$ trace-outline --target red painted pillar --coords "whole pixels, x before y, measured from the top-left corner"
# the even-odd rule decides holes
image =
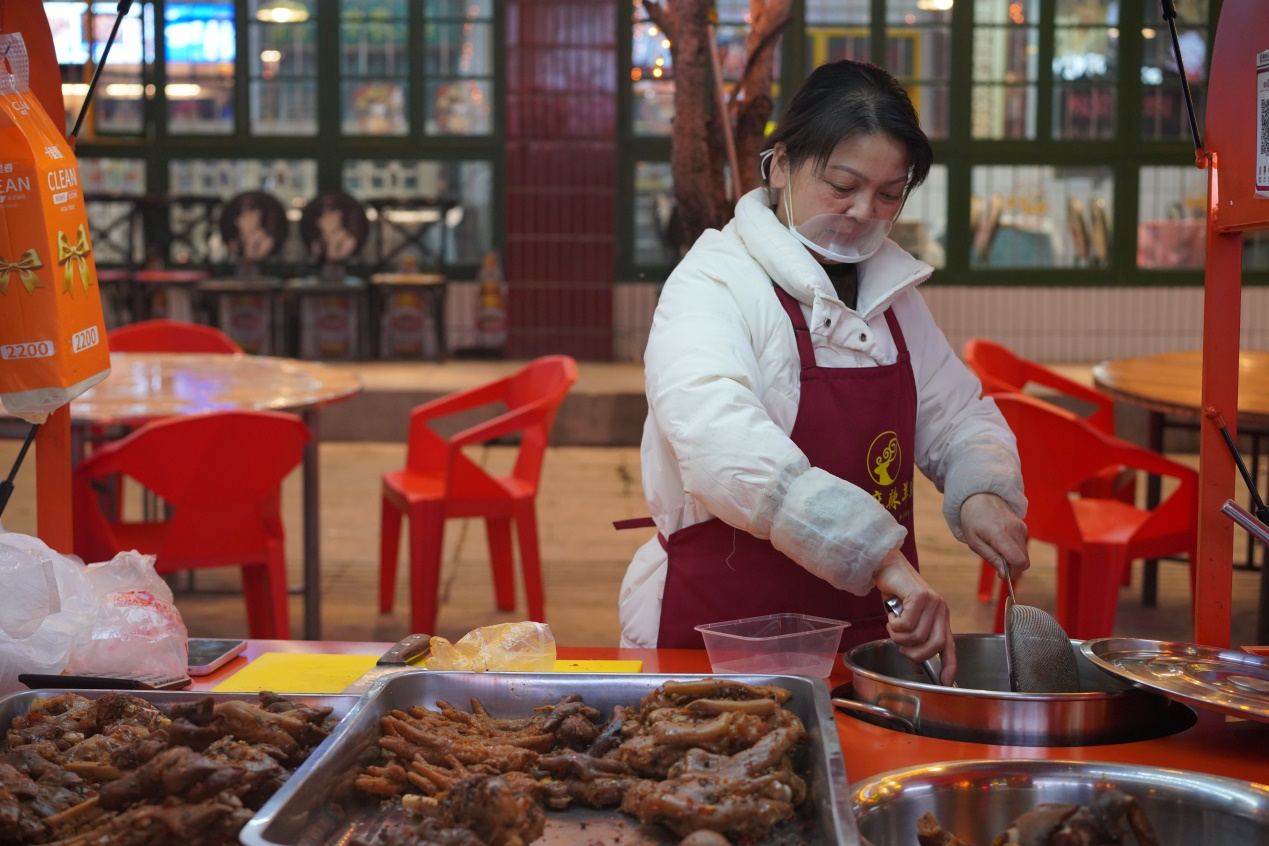
[[[616,43],[618,5],[590,0],[509,0],[506,7],[506,246],[503,261],[508,293],[509,330],[508,355],[516,359],[563,352],[582,360],[612,359],[612,310],[616,247],[617,92]]]

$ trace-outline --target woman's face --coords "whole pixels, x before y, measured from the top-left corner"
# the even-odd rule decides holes
[[[775,211],[781,222],[789,226],[788,212],[791,206],[794,227],[820,214],[847,214],[853,217],[893,220],[901,209],[910,166],[907,150],[901,142],[887,135],[871,134],[847,138],[838,143],[822,172],[817,172],[814,162],[806,162],[789,174],[789,160],[782,145],[776,145],[770,176],[770,185],[781,192]]]

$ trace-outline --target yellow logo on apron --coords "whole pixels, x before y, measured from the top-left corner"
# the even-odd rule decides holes
[[[901,450],[899,440],[896,432],[889,430],[877,436],[870,446],[867,455],[867,470],[871,478],[878,484],[884,486],[893,485],[896,480],[895,473],[901,457]]]

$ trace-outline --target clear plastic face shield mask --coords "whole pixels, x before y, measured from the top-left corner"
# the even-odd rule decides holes
[[[795,226],[792,199],[792,187],[791,183],[782,192],[789,232],[806,247],[824,258],[841,263],[857,263],[868,259],[878,251],[891,231],[895,218],[882,218],[862,217],[856,214],[833,213],[816,215]],[[769,168],[773,150],[763,153],[763,166],[764,176]]]

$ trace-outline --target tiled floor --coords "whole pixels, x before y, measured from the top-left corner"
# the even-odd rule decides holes
[[[570,645],[617,645],[619,634],[616,605],[621,578],[632,553],[647,538],[647,530],[614,531],[611,521],[644,515],[637,447],[556,447],[548,452],[538,504],[547,616],[558,643]],[[398,467],[405,460],[403,443],[326,443],[321,445],[322,636],[334,640],[394,640],[409,632],[408,577],[403,559],[395,609],[387,615],[378,613],[379,480],[384,471]],[[474,627],[525,618],[523,591],[516,611],[500,612],[494,605],[482,523],[452,520],[447,526],[437,633],[454,640]],[[940,497],[931,484],[919,476],[917,530],[923,573],[952,602],[956,632],[990,632],[992,608],[975,598],[980,562],[950,535],[940,515]],[[1134,584],[1121,590],[1116,635],[1187,641],[1192,639],[1186,564],[1165,562],[1161,567],[1159,606],[1145,609],[1140,600],[1140,562],[1136,564]],[[177,602],[192,635],[241,636],[247,631],[235,572],[203,571],[190,591],[184,577],[176,576]],[[1232,644],[1252,644],[1260,573],[1234,570]],[[1054,597],[1052,548],[1032,544],[1033,571],[1018,587],[1020,601],[1052,610]],[[35,533],[33,460],[29,457],[16,480],[15,492],[3,519],[6,530]],[[292,579],[300,580],[299,472],[289,478],[284,495]],[[478,449],[477,458],[496,467],[510,458],[509,447]],[[0,440],[0,470],[6,473],[17,451],[17,442]],[[297,595],[291,600],[292,632],[302,632],[302,600]],[[1245,536],[1236,531],[1235,559],[1243,556]],[[1195,455],[1179,457],[1196,464]]]

